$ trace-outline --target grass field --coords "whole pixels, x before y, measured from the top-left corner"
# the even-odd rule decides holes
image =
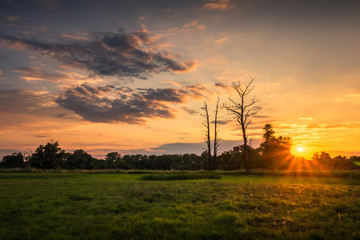
[[[360,239],[360,181],[356,178],[311,177],[238,175],[232,174],[213,174],[209,177],[188,177],[176,179],[176,177],[163,177],[167,174],[147,174],[106,173],[96,174],[74,173],[49,173],[0,173],[0,239]],[[202,173],[188,173],[198,175]]]

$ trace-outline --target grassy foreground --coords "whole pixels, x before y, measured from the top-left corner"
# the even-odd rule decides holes
[[[181,180],[151,177],[147,178],[142,174],[121,174],[117,173],[97,174],[71,173],[0,173],[0,239],[360,239],[360,183],[359,179],[301,177],[285,176],[257,176],[223,175],[221,177]]]

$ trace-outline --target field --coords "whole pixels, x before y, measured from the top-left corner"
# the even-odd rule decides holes
[[[184,173],[179,177],[168,177],[169,173],[155,174],[125,173],[57,173],[45,172],[43,173],[0,173],[0,239],[216,239],[360,239],[360,180],[356,178],[277,176],[240,175],[219,173],[208,175],[201,173]]]

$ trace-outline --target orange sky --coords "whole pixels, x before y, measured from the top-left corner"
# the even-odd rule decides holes
[[[1,3],[0,36],[0,156],[17,151],[33,152],[39,144],[44,144],[51,139],[59,141],[61,147],[68,151],[83,149],[100,159],[108,152],[157,154],[170,153],[202,152],[204,137],[200,114],[204,99],[208,104],[212,113],[219,94],[223,103],[230,97],[236,97],[230,86],[233,81],[247,82],[254,77],[254,94],[260,101],[258,105],[262,108],[249,128],[249,133],[254,140],[254,148],[261,142],[262,128],[267,123],[272,123],[276,134],[291,137],[293,142],[293,154],[310,158],[314,152],[325,151],[334,156],[341,154],[346,156],[360,155],[360,44],[360,10],[358,1],[319,1],[311,4],[304,1],[259,1],[201,0],[195,1],[160,1],[155,4],[147,1],[123,1],[116,3],[109,1],[94,2],[84,6],[78,3],[65,3],[60,1],[34,2],[16,2]],[[221,109],[220,115],[225,124],[221,126],[222,150],[228,150],[242,142],[240,129],[233,117]],[[303,147],[303,152],[296,151],[297,147]]]

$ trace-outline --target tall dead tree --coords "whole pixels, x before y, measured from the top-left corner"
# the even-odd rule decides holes
[[[247,128],[251,122],[250,117],[256,114],[258,109],[254,105],[259,101],[253,97],[249,100],[247,99],[254,88],[252,85],[254,80],[253,78],[249,83],[242,84],[239,82],[234,82],[231,87],[237,92],[239,99],[238,101],[232,100],[234,99],[229,98],[230,104],[223,105],[224,108],[230,112],[237,118],[237,122],[240,124],[242,132],[243,140],[243,150],[245,161],[245,167],[247,172],[251,171],[250,170],[249,149],[248,145]]]
[[[215,112],[214,127],[214,134],[213,147],[214,151],[213,158],[213,168],[216,168],[218,166],[217,155],[218,150],[219,146],[218,127],[219,123],[217,119],[218,119],[219,106],[220,100],[220,99],[219,95],[217,100]]]
[[[211,170],[212,168],[212,164],[211,149],[210,132],[210,121],[209,116],[207,103],[204,100],[204,106],[203,108],[205,113],[200,115],[205,118],[205,119],[203,123],[201,123],[205,126],[206,130],[205,137],[206,137],[205,141],[207,146],[207,164],[208,170]]]

